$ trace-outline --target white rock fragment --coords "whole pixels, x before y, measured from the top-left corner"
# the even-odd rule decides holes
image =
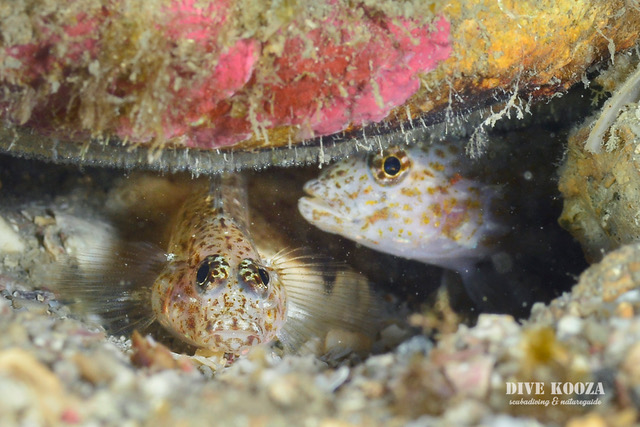
[[[179,380],[179,376],[176,371],[168,370],[156,374],[149,377],[141,384],[141,388],[144,393],[146,398],[155,406],[157,407],[166,399],[171,395],[172,390],[178,387]]]
[[[4,218],[0,216],[0,253],[22,253],[25,249],[25,245],[22,239],[19,235],[10,225]]]
[[[517,337],[520,331],[520,327],[511,315],[482,313],[478,318],[477,324],[474,328],[470,329],[470,334],[478,339],[485,340],[490,342],[499,343],[511,337]]]
[[[349,379],[350,369],[346,366],[342,366],[334,371],[328,371],[324,374],[321,374],[315,377],[315,385],[321,390],[326,393],[333,393]]]
[[[626,302],[633,303],[640,302],[640,289],[633,289],[631,290],[626,292],[619,296],[615,301],[617,303]]]
[[[582,331],[583,327],[583,323],[582,319],[576,316],[568,315],[561,318],[558,322],[557,326],[558,338],[561,340],[567,339],[567,338],[578,334]]]
[[[491,375],[495,361],[493,357],[485,355],[479,355],[471,360],[459,361],[451,361],[444,366],[444,371],[447,378],[458,392],[463,395],[479,398],[486,396],[488,389]]]
[[[404,357],[410,357],[418,353],[426,355],[433,347],[433,343],[429,341],[427,337],[423,335],[418,335],[408,339],[398,346],[396,350],[397,354]]]
[[[380,330],[381,339],[384,343],[397,344],[401,342],[407,338],[407,330],[400,328],[397,324],[392,324],[384,328],[381,332]]]
[[[268,385],[267,392],[269,396],[275,403],[286,407],[291,406],[300,401],[301,396],[300,391],[300,385],[298,380],[295,376],[295,374],[288,374],[274,379],[272,384]]]

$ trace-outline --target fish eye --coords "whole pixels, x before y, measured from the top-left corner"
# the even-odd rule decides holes
[[[268,285],[270,280],[270,278],[269,274],[265,269],[260,267],[258,270],[259,275],[265,285]]]
[[[411,166],[411,161],[407,153],[399,147],[391,147],[381,152],[371,155],[369,159],[369,166],[372,176],[377,183],[383,186],[393,185],[399,183],[407,174]]]
[[[238,274],[239,282],[243,284],[246,288],[250,290],[260,297],[265,297],[268,293],[270,278],[268,271],[264,268],[260,266],[252,259],[243,259],[239,265],[239,270]]]
[[[209,267],[209,263],[205,260],[201,265],[197,271],[196,279],[199,286],[204,286],[208,282],[208,278],[210,269]]]
[[[230,268],[228,263],[224,257],[220,255],[209,255],[201,263],[196,273],[196,284],[198,285],[198,289],[203,292],[211,288],[213,284],[220,284],[229,277],[230,272]]]
[[[401,169],[401,163],[399,158],[393,155],[390,155],[384,159],[383,164],[383,169],[386,174],[393,177],[400,173]]]

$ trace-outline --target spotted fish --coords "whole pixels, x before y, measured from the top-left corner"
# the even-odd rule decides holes
[[[242,184],[237,184],[241,176],[231,175],[213,180],[210,190],[205,193],[197,192],[188,197],[182,205],[174,222],[167,250],[169,258],[152,286],[151,301],[154,314],[161,325],[194,346],[236,353],[255,345],[273,340],[284,324],[286,317],[286,299],[282,281],[273,263],[261,257],[253,241],[249,237],[246,192]]]
[[[327,232],[338,234],[379,251],[457,271],[466,283],[474,273],[476,263],[496,252],[499,240],[508,233],[509,227],[505,225],[501,203],[502,195],[500,187],[486,184],[476,177],[472,163],[464,154],[460,143],[446,142],[401,147],[392,147],[377,153],[356,155],[330,166],[317,179],[307,182],[303,189],[309,195],[299,200],[299,211],[306,220]]]
[[[279,340],[289,352],[295,352],[314,341],[318,353],[332,351],[330,340],[355,334],[359,339],[371,335],[380,306],[366,278],[327,258],[310,254],[303,249],[290,250],[287,240],[257,215],[249,215],[246,183],[242,175],[230,174],[175,187],[181,189],[190,188],[186,195],[173,196],[181,202],[176,212],[159,216],[166,224],[155,243],[124,242],[115,238],[115,247],[90,249],[79,255],[78,279],[61,286],[63,293],[83,302],[87,312],[99,314],[107,324],[120,331],[148,326],[155,320],[174,335],[188,344],[208,351],[239,355],[256,345]],[[149,182],[144,182],[134,193],[133,199],[140,200],[148,196]]]

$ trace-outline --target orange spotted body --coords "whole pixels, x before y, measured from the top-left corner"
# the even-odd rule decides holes
[[[184,202],[175,219],[168,246],[168,261],[153,285],[152,292],[153,309],[158,321],[166,328],[192,345],[232,353],[238,353],[254,345],[272,341],[284,323],[286,315],[286,299],[284,289],[275,269],[262,259],[254,244],[248,236],[246,197],[245,191],[238,191],[237,176],[226,176],[214,180],[208,193],[195,192]]]
[[[363,245],[387,253],[463,272],[476,262],[495,252],[495,243],[510,230],[500,221],[496,212],[501,196],[500,188],[485,184],[469,174],[470,161],[466,159],[461,146],[446,141],[442,143],[425,144],[406,147],[392,147],[376,154],[355,156],[337,163],[325,170],[318,179],[307,182],[304,188],[308,196],[299,200],[299,209],[304,218],[325,231],[342,235]]]

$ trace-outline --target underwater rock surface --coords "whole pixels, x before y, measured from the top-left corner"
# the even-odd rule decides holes
[[[430,142],[454,135],[487,145],[467,145],[480,172],[494,173],[492,183],[503,190],[514,238],[490,262],[510,272],[506,285],[492,294],[480,292],[503,315],[483,311],[437,268],[375,252],[316,230],[295,215],[303,183],[319,173],[317,168],[255,171],[250,174],[253,209],[260,209],[270,226],[348,264],[375,284],[393,317],[375,337],[370,354],[342,354],[332,358],[283,353],[281,346],[257,346],[234,360],[215,361],[153,327],[130,336],[109,335],[94,313],[76,314],[54,291],[52,264],[63,265],[71,249],[99,236],[98,228],[111,209],[109,197],[118,181],[129,179],[129,171],[65,167],[0,156],[0,371],[0,425],[199,425],[212,422],[233,425],[387,426],[460,425],[567,426],[637,425],[639,419],[640,361],[640,247],[633,243],[636,181],[636,106],[625,106],[603,135],[609,142],[600,150],[581,148],[593,131],[585,126],[572,137],[561,186],[569,207],[561,222],[578,236],[591,262],[602,261],[586,269],[578,247],[557,223],[560,201],[556,171],[569,128],[582,117],[591,95],[580,94],[565,104],[531,105],[526,96],[553,96],[580,79],[588,80],[585,70],[591,64],[610,59],[625,69],[625,57],[612,55],[637,40],[639,9],[635,1],[452,2],[417,18],[445,16],[449,25],[452,54],[420,79],[420,89],[403,106],[378,105],[373,78],[390,76],[369,68],[364,78],[362,110],[348,110],[364,122],[390,113],[382,128],[391,137],[374,136],[366,149],[390,143]],[[288,60],[284,48],[290,39],[279,30],[293,28],[295,41],[305,29],[331,30],[292,12],[302,4],[276,3],[272,9],[232,11],[246,19],[258,16],[258,26],[234,27],[239,32],[200,32],[201,25],[221,25],[232,2],[219,2],[201,14],[203,2],[159,0],[148,5],[166,7],[187,27],[166,27],[169,40],[190,39],[194,44],[170,46],[189,57],[190,49],[206,48],[216,79],[228,80],[228,87],[207,100],[237,101],[221,115],[251,122],[254,102],[271,103],[260,89],[245,97],[245,85],[254,89],[280,84],[267,78],[258,82],[248,76],[254,60]],[[78,59],[81,72],[98,78],[104,69],[92,62],[95,45],[75,42],[89,40],[97,27],[74,25],[54,1],[34,0],[34,12],[47,18],[28,23],[54,28],[51,40],[71,48],[40,51],[32,60],[46,59],[56,77],[31,86],[33,74],[17,72],[15,92],[5,92],[14,121],[32,120],[28,113],[57,104],[30,102],[37,87],[45,98],[57,94],[57,76],[70,85],[87,83],[51,58]],[[345,123],[339,117],[344,108],[320,110],[337,116],[297,117],[289,124],[262,122],[244,145],[222,153],[203,151],[226,169],[302,162],[267,151],[246,152],[233,158],[239,149],[290,144],[295,152],[297,140]],[[51,160],[88,162],[91,144],[70,156],[66,142],[49,140],[14,123],[0,130],[5,150],[28,140],[28,148]],[[455,114],[461,108],[475,107],[495,95],[506,103],[488,112],[480,129],[476,123],[445,121],[440,128],[421,126],[421,113]],[[42,41],[47,32],[29,34],[13,31],[25,23],[24,9],[0,1],[1,43],[29,47],[26,35]],[[114,123],[96,126],[94,109],[85,110],[86,127],[78,126],[78,108],[47,111],[62,120],[30,124],[67,133],[103,131]],[[100,164],[139,167],[169,153],[169,149],[111,152],[112,145],[101,146]],[[148,221],[166,221],[159,208],[141,215],[122,210],[112,225],[142,241]],[[383,18],[394,17],[387,30],[411,16],[416,3],[378,2]],[[126,68],[135,62],[124,61],[125,70],[108,89],[148,90],[134,84],[149,77]],[[198,173],[219,170],[180,150],[166,165],[186,165]],[[92,17],[108,20],[109,9],[100,2],[79,0],[68,3]],[[192,130],[209,132],[201,117],[158,114]],[[148,198],[170,205],[176,200],[144,187],[134,198]],[[200,36],[224,34],[228,57]],[[59,212],[84,220],[84,229],[62,226]],[[314,10],[324,16],[371,19],[330,8]],[[125,0],[112,3],[136,6],[124,17],[136,21],[143,4]],[[137,43],[151,42],[137,24],[127,28]],[[168,129],[154,120],[134,130],[164,133]],[[2,66],[20,70],[16,57],[2,50]],[[122,110],[135,115],[141,105],[118,90],[115,94],[132,103]],[[247,72],[224,76],[217,64],[243,67]],[[394,33],[394,48],[416,49]],[[175,104],[157,103],[152,90],[149,101],[156,109],[170,108]],[[322,149],[304,158],[326,162]],[[263,43],[259,59],[251,56],[256,43]],[[185,86],[174,84],[169,89],[184,96]],[[367,138],[355,131],[354,148]],[[263,114],[294,114],[265,108]],[[632,63],[626,62],[626,75],[634,75]],[[421,27],[430,37],[437,28]],[[136,50],[118,52],[136,57]]]
[[[568,0],[556,1],[525,0],[506,5],[493,1],[403,1],[351,2],[337,0],[262,3],[249,0],[206,2],[163,0],[116,0],[106,3],[95,0],[75,0],[59,4],[46,0],[0,1],[0,119],[0,149],[14,154],[72,163],[146,167],[165,170],[189,170],[201,173],[278,164],[322,163],[362,148],[373,150],[379,144],[389,144],[384,136],[369,145],[366,137],[433,124],[506,99],[524,109],[526,99],[547,99],[565,91],[582,78],[588,68],[633,45],[639,34],[640,11],[629,1]],[[229,153],[245,153],[238,159],[227,164]]]
[[[59,175],[48,169],[47,177],[57,176],[56,182],[43,183],[36,177],[28,185],[61,186],[71,190],[51,199],[21,203],[11,198],[6,186],[17,189],[24,200],[26,186],[3,175],[2,217],[10,226],[9,236],[19,236],[25,248],[20,252],[6,250],[1,254],[0,297],[0,374],[0,420],[4,424],[28,423],[51,425],[182,423],[192,426],[213,420],[231,425],[280,424],[395,426],[408,425],[461,426],[506,424],[532,426],[612,422],[616,425],[634,425],[638,413],[635,390],[640,386],[638,367],[640,332],[640,297],[636,288],[640,246],[624,246],[584,272],[575,288],[546,305],[537,303],[528,319],[520,324],[510,315],[480,314],[475,323],[463,323],[449,305],[449,298],[440,293],[434,306],[413,312],[408,319],[414,330],[398,325],[385,329],[379,340],[379,353],[363,360],[356,357],[329,364],[311,356],[280,355],[260,346],[227,368],[215,371],[188,355],[172,356],[164,346],[148,338],[128,339],[108,336],[94,321],[74,319],[43,282],[35,288],[29,273],[55,256],[60,243],[49,208],[53,206],[84,213],[100,205],[111,178],[100,173],[84,175],[73,172]],[[514,393],[509,383],[544,383],[541,394]],[[590,394],[583,387],[593,384]]]
[[[603,89],[614,94],[598,114],[573,132],[569,137],[566,158],[561,168],[559,188],[564,198],[564,208],[559,221],[562,226],[571,232],[580,243],[589,262],[597,262],[606,253],[627,243],[638,241],[640,237],[640,108],[639,99],[628,92],[640,86],[637,61],[633,55],[619,56],[616,65],[596,80],[601,82]]]
[[[9,423],[26,422],[75,425],[96,423],[123,424],[178,423],[193,425],[212,420],[235,425],[265,424],[356,425],[467,425],[507,423],[511,425],[558,425],[605,419],[632,422],[636,414],[628,389],[637,383],[627,383],[619,390],[616,375],[627,375],[619,360],[630,357],[635,331],[635,311],[623,307],[603,312],[596,311],[603,298],[589,286],[577,297],[566,293],[548,307],[538,303],[522,325],[511,315],[479,314],[456,295],[439,289],[442,274],[431,267],[372,252],[315,230],[301,218],[294,220],[297,199],[302,195],[302,183],[318,173],[317,168],[272,170],[250,174],[253,209],[262,209],[271,224],[284,223],[283,231],[347,262],[372,279],[391,303],[408,302],[397,310],[401,321],[389,324],[376,339],[374,354],[364,358],[354,355],[330,362],[310,356],[283,355],[275,348],[258,347],[226,368],[210,363],[151,329],[151,338],[109,336],[94,318],[73,316],[35,271],[59,258],[74,239],[73,230],[60,235],[55,210],[82,217],[103,214],[115,181],[128,178],[124,172],[105,169],[81,171],[71,168],[1,157],[0,215],[8,225],[7,241],[18,242],[0,255],[1,277],[0,321],[6,332],[0,339],[0,378],[1,421]],[[518,200],[517,216],[524,221],[518,230],[523,250],[514,249],[511,256],[531,263],[520,286],[536,285],[535,298],[548,300],[573,280],[568,274],[577,271],[563,261],[580,251],[560,238],[568,236],[556,226],[557,205],[553,162],[541,160],[548,154],[555,159],[564,133],[556,129],[543,132],[534,128],[495,132],[493,149],[476,164],[480,169],[498,162],[509,178],[508,196]],[[604,395],[582,396],[563,391],[555,397],[568,402],[563,407],[510,403],[521,398],[506,393],[509,382],[545,383],[547,394],[520,397],[542,400],[550,397],[552,382],[602,382]],[[144,239],[140,219],[125,212],[130,233]],[[587,398],[601,403],[580,404]],[[555,247],[563,256],[550,255]],[[519,143],[519,152],[507,149]]]

